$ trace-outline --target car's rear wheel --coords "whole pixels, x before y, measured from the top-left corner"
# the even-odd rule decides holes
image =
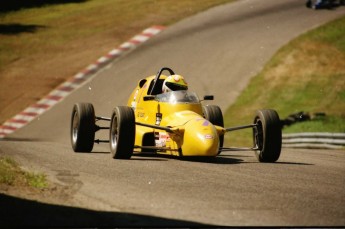
[[[202,107],[204,118],[211,122],[214,125],[224,127],[224,124],[222,112],[219,106],[213,105],[205,105],[207,106],[202,106]],[[219,135],[219,147],[221,148],[223,147],[224,139],[224,135]],[[220,154],[221,150],[217,153]]]
[[[135,137],[135,118],[133,110],[129,107],[123,106],[119,106],[114,109],[111,120],[110,131],[110,146],[111,154],[114,159],[130,159],[133,153]]]
[[[73,107],[71,119],[71,123],[70,134],[72,147],[75,152],[91,152],[93,148],[94,143],[95,131],[95,113],[93,105],[89,103],[76,103]]]
[[[253,128],[254,145],[259,149],[255,153],[257,159],[261,162],[274,162],[278,160],[281,152],[282,138],[281,124],[277,111],[268,109],[266,110],[258,110],[254,119],[254,123],[257,126]]]

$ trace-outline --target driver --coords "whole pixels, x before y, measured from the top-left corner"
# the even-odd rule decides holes
[[[162,89],[162,93],[167,93],[167,92],[183,90],[188,90],[188,85],[186,81],[185,81],[183,76],[179,75],[171,75],[165,79],[163,83]]]

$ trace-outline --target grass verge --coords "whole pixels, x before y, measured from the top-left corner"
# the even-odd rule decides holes
[[[249,123],[253,122],[254,112],[257,109],[272,108],[277,110],[282,120],[290,114],[302,111],[312,114],[319,112],[326,112],[326,117],[322,119],[317,119],[313,121],[298,123],[283,129],[283,132],[289,133],[294,132],[345,132],[345,37],[345,16],[314,30],[308,32],[293,40],[279,50],[265,66],[261,73],[253,78],[246,89],[241,94],[233,105],[225,112],[224,119],[226,126],[231,126],[243,123]],[[226,139],[227,143],[231,144],[232,142],[244,145],[252,145],[251,135],[251,131],[245,130],[237,133],[228,135]]]
[[[16,162],[12,159],[8,157],[0,157],[0,184],[19,187],[26,186],[33,188],[43,189],[44,188],[48,187],[48,183],[44,174],[34,173],[23,171]]]

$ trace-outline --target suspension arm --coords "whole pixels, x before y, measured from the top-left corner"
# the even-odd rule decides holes
[[[250,151],[259,150],[259,149],[258,147],[248,148],[231,147],[223,147],[219,149],[221,150],[219,151]]]
[[[170,133],[173,133],[173,130],[172,129],[168,127],[164,127],[155,125],[146,124],[138,122],[135,122],[136,125],[144,126],[146,127],[150,127],[156,129],[164,130]]]
[[[238,130],[250,128],[253,128],[257,126],[257,124],[251,124],[249,125],[240,126],[236,127],[226,128],[225,129],[226,132]]]
[[[96,121],[101,120],[107,121],[111,121],[111,118],[106,117],[96,116]]]
[[[109,143],[109,140],[103,140],[97,139],[93,141],[98,144],[103,143]]]

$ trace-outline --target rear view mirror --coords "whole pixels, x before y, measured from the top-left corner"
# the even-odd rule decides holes
[[[203,100],[214,100],[214,96],[212,95],[205,95]]]
[[[150,101],[155,99],[155,96],[151,95],[146,95],[148,96],[144,96],[143,99],[145,101]]]

